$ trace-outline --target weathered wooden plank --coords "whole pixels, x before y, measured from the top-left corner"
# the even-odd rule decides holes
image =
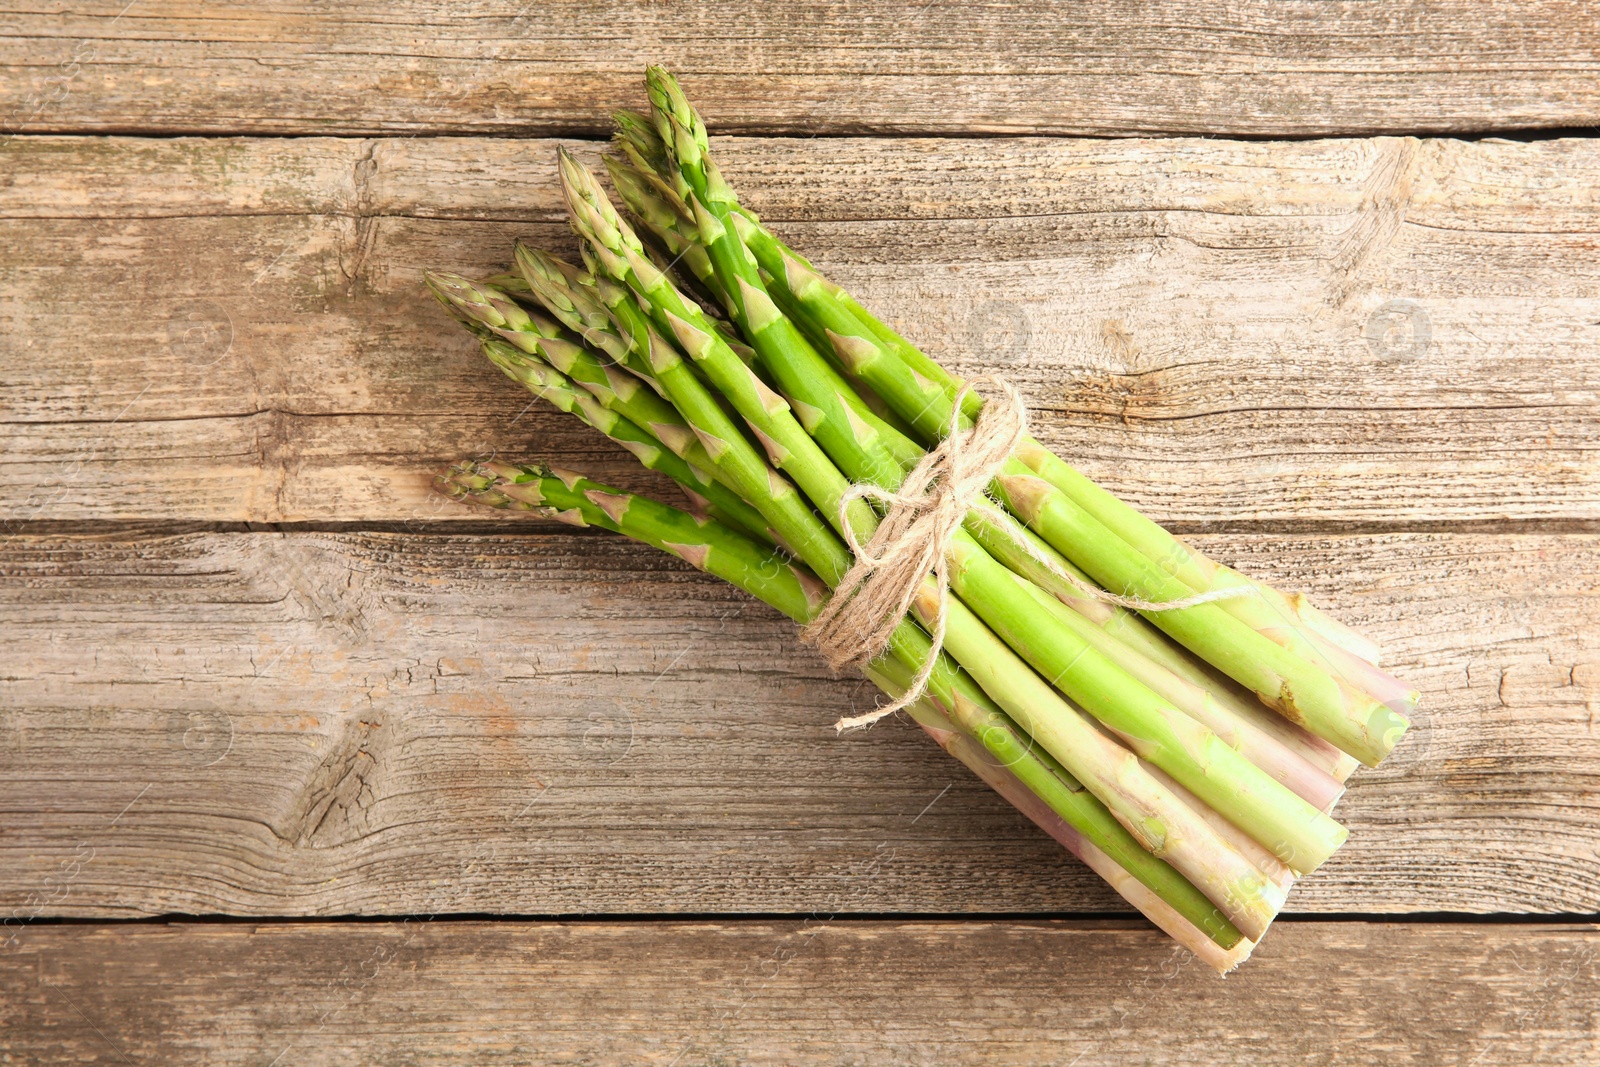
[[[794,638],[793,625],[679,562],[612,536],[123,531],[94,534],[19,533],[0,542],[0,628],[7,636],[0,676],[0,906],[13,916],[121,916],[157,913],[316,914],[1013,911],[1125,910],[1103,886],[905,723],[836,738],[830,723],[872,699],[861,683],[834,679]],[[1600,912],[1600,741],[1600,539],[1590,535],[1201,536],[1205,550],[1315,599],[1383,644],[1394,669],[1426,694],[1413,736],[1378,770],[1359,773],[1337,813],[1353,829],[1350,844],[1293,892],[1298,912]]]
[[[1200,0],[1064,6],[1042,1],[888,6],[873,3],[651,4],[493,0],[317,5],[286,0],[236,7],[118,0],[91,8],[9,4],[0,27],[0,114],[10,130],[191,133],[564,133],[602,129],[608,109],[642,103],[642,68],[659,61],[679,71],[715,129],[731,131],[1117,134],[1159,132],[1268,135],[1453,132],[1584,125],[1600,120],[1600,29],[1585,7],[1555,0],[1440,0],[1410,4],[1318,3],[1215,5]]]
[[[1579,139],[1521,144],[1390,139],[1277,143],[1170,141],[728,139],[717,150],[749,201],[803,249],[955,368],[1003,370],[1025,386],[1042,436],[1154,515],[1181,522],[1595,520],[1600,512],[1600,260],[1594,255],[1600,144]],[[565,244],[548,142],[445,139],[148,140],[44,137],[13,140],[0,196],[1,517],[256,521],[437,519],[428,476],[445,460],[482,451],[553,455],[607,477],[632,477],[632,460],[511,390],[419,291],[425,264],[482,272],[504,261],[514,234]]]
[[[5,1046],[29,1063],[398,1064],[604,1063],[943,1064],[1060,1064],[1333,1062],[1355,1065],[1588,1065],[1600,1055],[1600,927],[1591,925],[1313,923],[1281,921],[1245,968],[1220,980],[1153,931],[1123,922],[865,922],[816,918],[803,922],[249,924],[38,927],[22,930],[0,958],[0,984],[8,1003]]]

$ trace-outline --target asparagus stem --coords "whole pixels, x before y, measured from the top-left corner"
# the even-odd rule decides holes
[[[888,327],[879,322],[845,292],[810,269],[810,265],[775,238],[750,214],[745,212],[743,230],[752,252],[772,276],[792,279],[796,300],[821,323],[831,321],[844,328],[840,336],[859,336],[859,328],[851,334],[849,313],[854,313],[855,323],[873,333],[881,344],[875,349],[851,342],[861,354],[861,376],[904,417],[925,424],[948,418],[948,413],[917,394],[896,386],[883,354],[893,353],[927,380],[940,385],[948,398],[958,382]],[[1302,638],[1297,651],[1311,654],[1308,664],[1324,675],[1345,675],[1384,702],[1396,716],[1378,725],[1372,744],[1363,746],[1367,754],[1353,753],[1370,764],[1387,752],[1405,731],[1404,712],[1415,705],[1416,693],[1374,668],[1367,668],[1327,646],[1339,644],[1338,629],[1323,622],[1321,629],[1333,638],[1314,632]],[[1165,531],[1074,471],[1074,487],[1093,494],[1099,503],[1129,518],[1124,525],[1152,538],[1178,544]],[[1263,621],[1272,639],[1284,640],[1284,633],[1297,634],[1291,623],[1271,605],[1285,599],[1275,591],[1267,591],[1265,601],[1247,596],[1218,602],[1234,612],[1270,612]],[[1019,452],[1020,458],[1039,457],[1052,461],[1050,469],[1069,468],[1031,439]],[[1213,564],[1218,579],[1197,591],[1249,580]],[[1297,710],[1280,708],[1281,694],[1262,694],[1262,699],[1298,723]],[[1281,625],[1275,630],[1265,623],[1274,621]],[[963,413],[971,416],[964,402]]]
[[[1142,613],[1149,621],[1232,678],[1254,691],[1265,703],[1371,766],[1383,758],[1406,729],[1406,720],[1358,690],[1318,669],[1248,626],[1213,602],[1186,608]],[[1105,587],[1153,601],[1171,601],[1191,596],[1194,592],[1111,532],[1059,490],[1035,475],[1003,474],[995,481],[1010,511]]]
[[[914,719],[945,751],[962,762],[993,789],[1090,868],[1154,924],[1220,974],[1226,974],[1248,958],[1255,944],[1239,936],[1231,948],[1225,948],[1086,838],[1033,793],[993,755],[971,737],[959,731],[939,714],[930,701],[922,700],[908,708]],[[1213,907],[1210,914],[1221,915]]]
[[[938,701],[926,696],[907,708],[913,719],[943,747],[1042,828],[1108,880],[1118,892],[1198,955],[1214,955],[1218,961],[1233,958],[1222,946],[1251,947],[1213,904],[1170,866],[1143,849],[1119,822],[1057,763],[1025,737],[1004,713],[992,707],[982,712],[974,734],[950,718]],[[912,672],[891,658],[868,665],[863,672],[891,697],[900,698],[912,683]],[[1089,824],[1088,833],[1077,827]]]
[[[928,692],[961,732],[1014,772],[1024,788],[1104,849],[1112,862],[1167,901],[1218,945],[1234,945],[1241,928],[1263,930],[1281,905],[1284,889],[1269,888],[1260,878],[1261,872],[1181,803],[1174,807],[1173,797],[1147,791],[1140,763],[1074,715],[1063,733],[1082,727],[1084,748],[1073,752],[1090,772],[1088,792],[1061,763],[993,703],[983,689],[962,671],[949,686],[937,671]],[[994,673],[989,685],[1015,708],[1038,713],[1043,721],[1055,722],[1060,713],[1072,711],[1050,691],[1027,692],[1027,681],[1038,682],[1022,665],[983,661]],[[878,661],[879,669],[900,668],[900,691],[904,691],[928,644],[921,631],[911,630],[912,654]],[[976,642],[1004,648],[982,625],[969,625],[957,611],[954,626]],[[925,599],[923,618],[935,609]],[[1109,795],[1109,808],[1099,799]]]
[[[880,484],[898,471],[898,465],[875,428],[857,413],[866,408],[845,380],[817,354],[793,323],[775,306],[762,281],[757,267],[732,227],[731,195],[705,150],[705,134],[699,117],[683,98],[671,76],[655,67],[647,75],[657,122],[671,127],[675,137],[666,150],[688,190],[683,199],[693,214],[696,231],[711,260],[721,290],[729,296],[731,314],[790,403],[805,430],[839,467],[858,479]]]
[[[769,274],[785,278],[787,295],[811,317],[815,326],[828,332],[841,359],[926,436],[947,425],[954,412],[946,381],[945,389],[914,372],[897,357],[898,349],[887,343],[875,345],[863,335],[872,332],[840,297],[840,291],[785,249],[765,228],[741,217],[740,233],[748,238],[751,251]],[[1341,767],[1343,762],[1334,757],[1329,770]],[[1030,451],[1040,446],[1030,440],[1026,446]],[[1013,463],[1013,473],[1024,469]]]
[[[848,359],[851,370],[859,374],[903,416],[913,421],[924,434],[934,427],[948,424],[954,409],[946,387],[940,390],[920,375],[915,375],[894,357],[900,350],[886,341],[876,347],[862,340],[862,319],[852,315],[850,306],[840,298],[841,290],[827,282],[791,254],[766,229],[747,221],[741,231],[750,237],[752,251],[769,271],[781,271],[789,283],[790,296],[819,327],[828,329],[841,358]],[[1332,754],[1327,754],[1325,770],[1343,772],[1339,779],[1348,774],[1349,764]],[[1343,674],[1367,676],[1359,664],[1347,664]],[[1336,650],[1321,658],[1324,664],[1340,656]],[[1026,469],[1015,463],[1008,465],[1012,474]],[[1023,446],[1030,450],[1040,447],[1030,440]],[[964,407],[960,424],[969,423]]]
[[[931,425],[947,425],[954,412],[946,394],[934,390],[925,379],[909,377],[909,368],[897,367],[892,349],[859,344],[859,328],[856,341],[844,342],[842,333],[834,332],[840,352],[855,351],[856,360],[851,367],[905,416],[925,430]],[[851,329],[849,312],[836,300],[836,290],[814,273],[799,266],[796,259],[787,255],[757,227],[745,227],[754,236],[758,260],[762,254],[782,257],[771,264],[772,268],[786,272],[794,282],[795,299],[822,322],[831,322],[842,329]],[[1320,676],[1324,683],[1333,680],[1312,662],[1300,673],[1306,677]],[[1007,466],[1011,474],[1030,469],[1015,461]],[[1039,446],[1030,440],[1025,446],[1030,456],[1038,455]],[[1279,708],[1280,692],[1262,697]],[[1177,599],[1191,594],[1186,589],[1183,593],[1155,599]],[[1388,742],[1389,748],[1399,737],[1396,733]],[[1140,515],[1141,521],[1159,530]],[[808,299],[801,300],[799,292],[807,294]],[[1150,613],[1155,618],[1169,613]],[[1045,452],[1048,459],[1061,463]],[[1118,501],[1123,510],[1132,511]],[[1096,488],[1104,497],[1111,496]]]
[[[1245,757],[1324,812],[1329,811],[1344,789],[1332,772],[1335,758],[1356,765],[1354,760],[1251,700],[1246,702],[1228,689],[1231,684],[1212,676],[1139,616],[1091,597],[1065,581],[1036,556],[1046,557],[1055,567],[1087,583],[1090,579],[1009,515],[996,511],[981,511],[968,518],[967,529],[994,558],[1031,583],[1030,594],[1120,667],[1237,748]]]
[[[930,682],[930,691],[948,702],[955,714],[974,713],[984,692],[990,695],[1102,802],[1151,853],[1168,860],[1229,917],[1245,936],[1257,940],[1282,903],[1282,892],[1189,807],[1145,773],[1136,757],[1094,728],[1035,674],[953,596],[946,639],[957,661],[974,674],[982,693],[961,693],[942,656]],[[896,629],[890,647],[903,663],[914,668],[926,662],[932,650],[928,637],[907,619]],[[567,510],[582,505],[551,487],[540,486],[540,502]],[[918,616],[928,626],[938,610],[930,579],[928,594],[919,598]]]
[[[1268,754],[1271,748],[1287,749],[1291,756],[1342,784],[1360,762],[1263,705],[1259,700],[1189,653],[1136,613],[1090,596],[1055,573],[1060,570],[1092,585],[1090,577],[1007,513],[983,510],[969,517],[967,529],[998,559],[1123,644],[1128,645],[1166,671],[1204,692],[1224,710],[1244,736],[1264,735],[1258,746],[1263,759],[1250,758],[1266,769],[1275,765],[1278,757]]]
[[[1237,615],[1260,617],[1260,626],[1272,637],[1330,673],[1347,678],[1403,717],[1415,706],[1419,694],[1376,668],[1376,646],[1311,606],[1302,596],[1292,599],[1267,586],[1252,581],[1182,546],[1194,569],[1185,582],[1198,592],[1245,583],[1262,591],[1263,600],[1241,597],[1218,602]],[[947,396],[955,396],[961,383],[871,313],[845,291],[827,280],[767,230],[752,213],[743,212],[740,233],[767,273],[790,283],[795,297],[825,328],[834,329],[842,337],[859,337],[862,325],[878,340],[880,350],[892,351],[922,378],[940,385]],[[1092,498],[1114,522],[1104,522],[1112,529],[1151,541],[1151,558],[1164,561],[1177,543],[1164,530],[1073,470],[1074,479],[1059,488],[1073,488]],[[915,395],[902,396],[888,383],[868,377],[869,384],[887,399],[899,399],[896,409],[904,415],[922,415],[924,424],[931,415]],[[1071,469],[1031,439],[1018,456],[1041,455],[1053,461],[1048,472],[1054,483],[1057,471]],[[863,356],[869,372],[879,363],[879,353],[858,342],[850,342]],[[962,411],[973,418],[981,403],[971,396]],[[1306,623],[1304,629],[1295,629],[1290,618]]]
[[[833,354],[832,342],[825,333],[818,333],[815,322],[807,315],[783,286],[775,284],[763,270],[762,277],[775,303],[819,352],[843,375],[870,414],[878,420],[874,423],[897,462],[908,469],[921,459],[925,451],[915,428],[903,419],[864,380],[850,372]]]
[[[1076,490],[1076,499],[1110,527],[1159,562],[1180,557],[1188,565],[1180,576],[1196,593],[1248,585],[1262,594],[1261,598],[1239,597],[1219,602],[1224,608],[1317,667],[1365,691],[1402,717],[1414,709],[1420,694],[1375,667],[1377,652],[1374,645],[1314,608],[1301,597],[1292,600],[1269,586],[1253,581],[1180,544],[1157,525],[1072,469],[1030,438],[1018,451],[1018,456],[1063,491]],[[929,381],[942,385],[942,395],[947,399],[960,380],[931,372],[938,366],[867,312],[844,291],[819,275],[751,216],[741,217],[740,232],[765,270],[786,282],[789,294],[834,340],[839,357],[903,414],[914,417],[925,436],[931,426],[947,424],[947,408],[933,400]],[[917,374],[910,380],[893,370],[889,352],[932,376]],[[875,337],[876,346],[862,340],[863,329]],[[970,405],[964,403],[963,413],[971,418]]]
[[[1213,731],[1131,676],[1068,624],[1069,613],[1040,612],[1045,595],[1032,596],[1033,587],[990,557],[974,539],[962,532],[950,548],[952,589],[1018,654],[1055,687],[1114,731],[1136,755],[1164,770],[1297,871],[1306,874],[1326,860],[1348,836],[1345,828],[1241,755]]]
[[[1237,750],[1243,758],[1323,813],[1328,813],[1344,791],[1341,782],[1311,764],[1250,721],[1243,720],[1214,698],[1208,690],[1175,674],[1025,580],[1019,579],[1019,586],[1032,597],[1041,610],[1054,616],[1122,671],[1190,717],[1213,731],[1222,741]]]
[[[1039,614],[1033,602],[975,540],[961,534],[950,548],[956,591],[1033,667],[1131,742],[1136,752],[1162,767],[1301,871],[1319,866],[1345,838],[1346,830],[1246,759],[1217,736],[1123,672],[1055,618]],[[697,118],[667,74],[652,70],[651,89],[659,120],[674,130],[675,142],[668,147],[686,184],[710,206],[727,206]],[[837,402],[806,423],[806,428],[847,476],[893,489],[899,486],[904,473],[879,467],[859,449],[844,423],[847,408]],[[806,345],[760,345],[764,363],[781,380],[784,390],[836,396],[831,369]],[[738,282],[746,305],[766,300],[765,292],[747,284],[753,267],[736,234],[701,208],[696,219],[701,236],[711,235],[711,258],[726,289]],[[925,408],[920,416],[908,410],[906,418],[925,418],[930,408],[947,421],[954,413],[948,400],[932,383],[911,387]],[[760,335],[786,328],[783,337],[799,337],[784,315],[767,300]],[[911,378],[895,356],[875,348],[870,363]],[[791,403],[804,403],[790,392]]]
[[[937,384],[952,401],[960,394],[965,385],[963,380],[950,373],[877,317],[846,290],[827,279],[806,259],[774,235],[755,214],[741,207],[739,211],[749,226],[759,236],[755,238],[786,259],[794,261],[811,273],[820,281],[827,293],[869,330],[879,344],[896,354],[906,366],[924,378]],[[982,407],[981,398],[969,393],[963,402],[962,411],[969,418],[975,418]]]
[[[736,232],[724,224],[729,215],[724,204],[721,218],[713,221],[710,208],[695,200],[699,233],[711,237],[712,260],[725,289],[735,294],[734,317],[754,345],[782,391],[803,416],[802,424],[841,468],[862,472],[857,478],[881,485],[900,468],[890,449],[874,425],[860,414],[868,408],[841,374],[823,359],[774,303]]]
[[[1153,776],[1200,815],[1222,838],[1235,848],[1265,876],[1284,890],[1285,894],[1291,888],[1297,876],[1294,870],[1257,842],[1223,817],[1198,797],[1160,769],[1152,766],[1148,769]]]
[[[1194,591],[1207,592],[1216,589],[1244,589],[1262,593],[1261,585],[1228,568],[1218,565],[1067,464],[1034,440],[1019,447],[1016,457],[1107,528]],[[1415,708],[1419,694],[1364,660],[1336,648],[1313,633],[1302,629],[1267,594],[1235,597],[1217,602],[1224,610],[1303,659],[1365,691],[1402,718]]]
[[[826,597],[826,588],[806,569],[717,521],[698,517],[640,495],[621,491],[568,471],[536,465],[464,462],[442,474],[437,484],[447,494],[495,507],[529,511],[576,526],[593,526],[617,532],[683,558],[697,568],[747,590],[798,622],[811,618]]]
[[[1303,623],[1311,631],[1319,635],[1327,642],[1343,649],[1375,666],[1381,666],[1381,651],[1376,643],[1346,625],[1327,615],[1313,604],[1301,593],[1285,594],[1271,587],[1262,585],[1266,595],[1281,607],[1287,614]]]
[[[1301,622],[1300,617],[1275,608],[1274,591],[1264,593],[1263,606],[1277,612],[1287,624],[1281,628],[1263,626],[1259,631],[1287,647],[1305,647],[1326,670],[1363,690],[1397,714],[1409,719],[1420,701],[1420,693],[1367,659],[1330,639],[1317,630]],[[1253,583],[1258,592],[1267,588]]]
[[[828,339],[834,356],[852,374],[862,379],[919,433],[925,443],[932,444],[949,431],[952,399],[940,384],[914,372],[899,356],[882,343],[851,309],[838,300],[837,290],[796,258],[785,254],[770,233],[741,214],[731,213],[734,230],[778,289],[810,318],[816,330]]]
[[[949,598],[945,648],[970,673],[976,682],[1023,730],[1101,800],[1147,851],[1171,864],[1221,909],[1247,939],[1258,940],[1282,905],[1285,893],[1180,799],[1151,776],[1135,754],[1100,732],[978,619],[958,596]],[[927,625],[938,614],[938,591],[930,578],[914,603],[915,614]],[[977,711],[959,694],[949,708],[953,718],[976,721]]]
[[[521,508],[574,524],[606,528],[670,552],[752,594],[803,624],[820,608],[826,591],[810,573],[733,531],[640,496],[623,493],[570,473],[531,466],[467,463],[450,470],[440,481],[444,491],[498,507]],[[1129,833],[1126,814],[1115,818],[1064,770],[1022,738],[972,679],[942,655],[929,690],[931,699],[958,709],[983,732],[972,735],[1003,752],[1007,764],[1039,786],[1060,816],[1224,948],[1238,944],[1240,931],[1218,914],[1216,905]],[[896,635],[902,656],[881,658],[873,666],[892,677],[907,679],[931,649],[926,636],[909,623]],[[1239,890],[1220,880],[1215,892],[1226,899],[1253,891],[1253,882]],[[1161,822],[1161,815],[1142,811],[1137,826],[1147,835]],[[1101,746],[1126,757],[1137,777],[1137,760],[1091,730]],[[1262,929],[1271,916],[1252,912]]]
[[[788,295],[833,339],[836,352],[845,363],[925,435],[935,433],[938,427],[948,426],[953,410],[948,393],[929,380],[917,374],[896,357],[898,351],[888,343],[874,344],[863,335],[872,332],[840,297],[841,291],[787,252],[767,230],[743,218],[740,233],[747,238],[753,255],[769,273],[785,279]],[[1375,669],[1362,670],[1359,662],[1345,665],[1344,675],[1368,677]],[[1023,448],[1033,456],[1041,447],[1029,440]],[[1338,652],[1318,657],[1325,668]],[[1119,501],[1115,502],[1125,511],[1138,515]],[[1160,528],[1138,516],[1147,527]],[[1095,486],[1101,497],[1111,496]]]
[[[950,547],[954,587],[980,617],[1047,678],[1130,742],[1135,752],[1161,766],[1298,870],[1312,870],[1325,860],[1347,835],[1345,829],[1253,764],[1204,727],[1116,667],[1055,618],[1039,614],[1033,602],[972,538],[962,533]],[[696,210],[699,233],[711,237],[711,257],[725,288],[739,284],[744,304],[764,307],[757,343],[765,364],[780,380],[791,401],[816,413],[804,426],[847,476],[895,490],[904,478],[899,468],[883,469],[856,447],[843,404],[815,408],[792,393],[837,397],[834,372],[808,345],[760,344],[759,337],[784,329],[783,338],[799,336],[787,319],[747,278],[755,269],[736,233],[702,208]],[[675,139],[667,148],[692,195],[705,195],[706,208],[726,207],[729,199],[705,148],[704,129],[668,74],[652,69],[650,87],[658,124],[671,128]],[[921,414],[905,410],[907,419],[952,418],[953,406],[933,384],[908,386],[923,406]],[[911,377],[896,357],[874,346],[872,357],[853,367],[877,387],[869,368],[880,367],[909,383]]]
[[[959,720],[976,731],[983,722],[980,713],[998,704],[1020,727],[1104,804],[1145,850],[1167,861],[1225,913],[1245,936],[1256,940],[1282,904],[1284,894],[1190,808],[1146,773],[1136,756],[1105,735],[1016,656],[957,596],[948,598],[945,649],[976,683],[976,689],[964,689],[945,673],[945,658],[940,656],[927,688]],[[891,636],[890,650],[906,667],[919,668],[933,651],[931,641],[923,631],[905,620]],[[939,613],[940,597],[930,576],[912,605],[915,617],[931,630]]]

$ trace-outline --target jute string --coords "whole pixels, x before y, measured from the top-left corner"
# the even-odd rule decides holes
[[[1027,434],[1026,409],[1014,388],[1001,378],[984,377],[965,384],[954,405],[957,411],[977,382],[989,382],[999,394],[987,400],[970,430],[953,430],[907,474],[898,492],[864,482],[853,485],[842,495],[838,508],[839,525],[855,560],[815,619],[802,630],[802,638],[818,647],[834,671],[864,664],[884,653],[894,631],[929,581],[937,603],[930,631],[932,650],[904,695],[865,714],[840,718],[835,725],[839,731],[866,726],[915,703],[925,692],[945,640],[950,598],[947,550],[969,510],[977,509],[1037,563],[1087,597],[1133,610],[1163,612],[1257,592],[1251,587],[1220,589],[1175,600],[1155,602],[1111,593],[1071,574],[1022,534],[987,494],[988,486]],[[861,498],[883,505],[883,520],[864,546],[848,520],[849,505]]]

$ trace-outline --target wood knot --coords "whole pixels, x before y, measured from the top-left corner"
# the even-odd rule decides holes
[[[328,848],[358,840],[372,832],[370,813],[380,798],[378,788],[388,752],[392,746],[393,729],[382,716],[369,713],[345,720],[318,763],[305,776],[289,810],[273,830],[279,838],[293,845]]]

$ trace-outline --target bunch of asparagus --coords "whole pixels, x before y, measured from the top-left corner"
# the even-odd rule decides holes
[[[938,743],[1078,856],[1170,935],[1224,972],[1245,958],[1281,908],[1293,879],[1323,864],[1348,834],[1329,814],[1356,764],[1377,765],[1404,733],[1418,694],[1378,668],[1376,647],[1295,594],[1280,593],[1196,552],[1028,437],[992,479],[992,502],[972,508],[947,547],[948,591],[928,576],[865,675],[891,697],[904,695],[931,656],[932,672],[908,712]],[[972,427],[985,402],[794,251],[738,201],[711,158],[704,125],[670,73],[648,70],[649,113],[620,112],[609,177],[636,225],[621,216],[592,172],[564,150],[558,168],[583,264],[517,244],[514,270],[482,282],[431,272],[427,283],[451,314],[480,337],[487,359],[538,396],[592,426],[683,487],[690,507],[680,509],[551,467],[466,461],[440,477],[445,492],[482,503],[610,530],[671,552],[806,624],[853,563],[846,527],[864,544],[882,518],[878,506],[846,495],[854,482],[895,490],[931,447]],[[1228,597],[1169,611],[1159,606],[1221,589]],[[1107,601],[1098,589],[1150,603],[1137,612]],[[945,605],[942,648],[929,638]]]

